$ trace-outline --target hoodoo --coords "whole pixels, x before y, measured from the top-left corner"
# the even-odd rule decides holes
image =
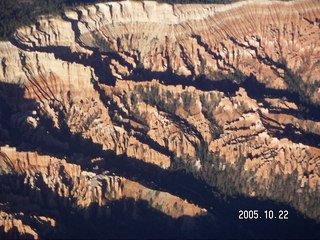
[[[68,8],[60,15],[44,15],[39,17],[36,23],[18,28],[9,40],[0,43],[0,236],[12,238],[111,237],[243,237],[261,237],[261,229],[242,230],[234,214],[246,207],[239,204],[246,201],[261,210],[260,217],[266,208],[283,206],[291,211],[290,227],[295,229],[296,223],[310,226],[309,237],[319,237],[318,224],[320,217],[320,1],[241,1],[228,4],[170,4],[151,1],[132,1],[106,2]],[[227,226],[236,226],[234,234],[224,232]],[[265,228],[271,230],[278,220]],[[101,219],[105,220],[105,226],[99,225]],[[290,237],[284,228],[282,235]],[[123,232],[122,228],[128,228],[128,234]],[[79,225],[84,227],[78,232]]]

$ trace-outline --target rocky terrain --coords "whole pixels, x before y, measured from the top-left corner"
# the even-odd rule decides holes
[[[95,237],[127,237],[122,228],[127,228],[129,236],[140,236],[143,224],[155,223],[144,232],[150,237],[184,237],[188,234],[195,237],[256,237],[261,229],[252,232],[241,229],[236,216],[231,219],[224,218],[228,211],[235,213],[244,207],[225,206],[223,199],[231,196],[244,197],[253,204],[261,204],[266,200],[280,203],[301,215],[299,221],[307,226],[311,237],[320,236],[315,230],[320,219],[320,25],[320,1],[242,1],[227,5],[201,4],[170,5],[150,1],[134,2],[130,1],[101,3],[67,10],[63,16],[41,16],[35,25],[19,28],[8,42],[0,42],[0,218],[1,238],[92,237],[88,232],[98,232]],[[233,236],[220,231],[233,224],[237,226]],[[97,223],[90,219],[104,219],[106,226],[99,228]],[[76,225],[86,226],[78,233]],[[135,229],[132,222],[141,226]]]

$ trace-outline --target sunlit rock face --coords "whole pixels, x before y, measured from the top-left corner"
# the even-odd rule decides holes
[[[208,77],[215,79],[221,74],[241,73],[248,76],[252,74],[261,82],[265,83],[269,87],[279,89],[286,89],[288,84],[284,80],[284,72],[286,68],[298,73],[302,80],[311,84],[319,81],[320,68],[318,62],[319,54],[319,5],[317,1],[293,1],[287,2],[265,1],[247,1],[226,5],[205,5],[201,4],[181,5],[160,4],[152,1],[140,2],[127,2],[103,3],[67,11],[63,19],[45,17],[36,25],[18,30],[15,37],[18,42],[26,47],[41,49],[56,47],[62,47],[74,52],[81,53],[84,57],[90,55],[95,47],[102,51],[111,53],[116,52],[119,58],[110,60],[109,67],[114,75],[121,78],[126,78],[132,71],[138,65],[154,72],[164,72],[168,70],[180,75],[191,76],[204,74]],[[312,91],[312,96],[316,101],[319,97],[319,91]]]
[[[209,186],[231,195],[240,193],[246,196],[275,200],[289,204],[309,218],[320,220],[320,117],[315,110],[319,110],[320,77],[320,5],[318,1],[245,1],[226,5],[200,4],[170,5],[148,1],[136,2],[126,1],[105,3],[73,8],[66,11],[64,16],[41,16],[36,24],[18,29],[9,42],[0,42],[0,172],[5,182],[10,182],[7,188],[2,188],[0,227],[11,237],[40,237],[63,231],[63,221],[57,217],[57,210],[79,211],[85,219],[96,216],[109,218],[115,211],[114,203],[131,199],[134,207],[128,207],[125,202],[120,208],[125,212],[131,209],[133,218],[139,218],[137,203],[144,200],[150,209],[173,219],[191,218],[179,225],[182,230],[197,225],[196,217],[215,214],[197,199],[197,189],[192,189],[188,184],[173,177],[176,169],[184,169]],[[16,206],[34,205],[34,212]]]

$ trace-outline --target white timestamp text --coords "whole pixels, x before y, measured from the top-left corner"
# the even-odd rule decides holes
[[[256,210],[239,210],[238,218],[241,220],[264,219],[273,220],[271,219],[288,220],[289,218],[289,214],[288,210],[276,210],[278,211],[272,210],[266,210],[262,211]]]

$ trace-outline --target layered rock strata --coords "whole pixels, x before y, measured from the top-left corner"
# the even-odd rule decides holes
[[[319,102],[319,41],[320,33],[319,27],[320,5],[318,1],[246,1],[225,5],[203,4],[181,5],[162,4],[150,1],[136,2],[127,1],[104,3],[70,9],[62,16],[42,16],[36,24],[18,29],[10,42],[0,42],[1,63],[0,74],[0,142],[2,146],[0,150],[1,175],[14,175],[22,177],[30,192],[29,197],[39,204],[47,200],[53,208],[60,206],[87,209],[94,203],[103,207],[101,215],[108,215],[107,207],[110,202],[126,198],[145,201],[153,208],[173,218],[203,214],[207,212],[202,206],[190,203],[178,194],[151,186],[156,184],[147,179],[149,186],[130,177],[121,164],[122,158],[139,166],[166,172],[183,168],[200,177],[209,185],[231,194],[240,193],[248,196],[266,198],[288,203],[309,217],[319,220],[320,178],[320,118],[305,114],[299,99],[291,97],[293,92],[301,97],[307,95],[310,103],[316,106]],[[3,217],[0,223],[8,233],[13,227],[22,234],[37,238],[42,228],[35,224],[28,225],[34,217],[28,215],[27,219]],[[43,200],[39,192],[53,192],[56,198]],[[20,216],[20,211],[11,214],[5,204],[0,214]],[[51,215],[39,214],[38,218],[49,219]]]
[[[98,216],[107,216],[111,214],[110,204],[114,201],[122,199],[130,199],[146,201],[152,207],[174,218],[178,218],[182,216],[194,216],[206,213],[205,209],[201,208],[167,192],[160,191],[151,189],[139,183],[116,175],[105,170],[101,173],[97,173],[93,170],[89,171],[82,170],[80,165],[68,163],[65,160],[45,155],[40,155],[35,152],[21,152],[9,146],[5,146],[0,148],[2,174],[17,175],[22,176],[27,197],[36,203],[51,208],[67,208],[84,209],[83,215],[88,218],[91,216],[89,211],[84,210],[90,208],[90,205],[95,204],[99,207]],[[43,216],[36,216],[29,214],[17,213],[9,214],[5,212],[5,208],[11,210],[10,203],[3,203],[0,213],[1,215],[0,224],[3,228],[4,233],[8,233],[8,237],[10,237],[10,230],[16,228],[18,233],[11,233],[11,237],[17,237],[21,236],[30,237],[37,239],[39,237],[38,232],[43,234],[56,226],[54,219]],[[33,229],[28,225],[35,218],[46,222],[50,221],[50,227],[39,224]],[[1,200],[10,200],[14,203],[18,199],[10,199],[10,195],[6,194],[2,192]],[[20,219],[20,214],[24,218],[22,222]]]

